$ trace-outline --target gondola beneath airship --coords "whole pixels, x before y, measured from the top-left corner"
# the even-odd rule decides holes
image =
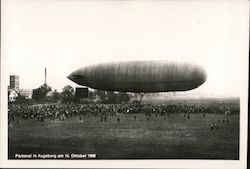
[[[130,92],[137,93],[147,93],[164,92],[168,92],[185,91],[194,89],[198,87],[206,81],[206,73],[203,68],[197,65],[190,63],[177,62],[167,61],[127,61],[123,62],[116,62],[102,63],[83,67],[71,73],[67,78],[80,85],[99,90],[108,91]]]

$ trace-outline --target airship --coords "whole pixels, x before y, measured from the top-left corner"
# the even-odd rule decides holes
[[[203,84],[206,80],[206,73],[203,68],[197,65],[190,63],[177,62],[169,61],[154,61],[135,61],[113,62],[103,63],[86,66],[76,70],[70,74],[67,78],[80,85],[99,90],[108,91],[130,92],[135,93],[147,93],[164,92],[168,92],[185,91],[194,89],[198,87]]]

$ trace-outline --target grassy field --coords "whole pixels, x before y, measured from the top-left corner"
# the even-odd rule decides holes
[[[235,160],[239,159],[239,115],[232,115],[228,116],[229,122],[223,124],[222,120],[227,118],[222,114],[206,114],[205,119],[202,114],[190,114],[189,120],[182,114],[171,114],[165,119],[161,116],[152,116],[150,120],[143,114],[136,114],[137,118],[134,121],[134,114],[123,115],[108,116],[107,122],[101,122],[100,117],[89,116],[84,117],[84,121],[79,121],[79,115],[65,120],[46,120],[43,122],[36,122],[29,120],[20,120],[19,123],[14,123],[9,125],[9,159],[15,159],[15,154],[72,154],[95,154],[97,159],[231,159]],[[212,120],[218,125],[217,131],[211,131],[210,126]],[[118,124],[117,120],[118,116],[121,120]],[[79,159],[91,159],[82,157]],[[69,159],[78,159],[74,157]]]

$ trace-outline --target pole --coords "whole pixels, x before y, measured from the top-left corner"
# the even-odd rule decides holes
[[[47,85],[47,70],[45,66],[45,85]]]

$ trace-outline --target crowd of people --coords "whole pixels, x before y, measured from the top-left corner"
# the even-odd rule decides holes
[[[31,119],[35,121],[42,122],[46,119],[54,120],[59,119],[64,120],[73,116],[80,116],[78,120],[83,120],[85,116],[91,116],[100,117],[100,121],[107,121],[107,116],[114,116],[118,114],[134,114],[134,120],[136,120],[136,114],[145,114],[147,120],[149,120],[151,116],[163,116],[164,120],[171,114],[175,114],[180,116],[181,113],[185,118],[189,119],[191,114],[195,114],[202,113],[205,119],[207,113],[222,113],[226,115],[239,113],[239,108],[235,107],[221,106],[188,106],[183,104],[181,105],[174,104],[172,105],[163,105],[141,104],[136,105],[132,104],[47,104],[29,105],[21,104],[23,105],[13,104],[9,105],[8,112],[8,122],[18,121],[20,119],[26,120]],[[117,115],[117,122],[120,122],[120,119]],[[212,126],[215,126],[214,122]]]

